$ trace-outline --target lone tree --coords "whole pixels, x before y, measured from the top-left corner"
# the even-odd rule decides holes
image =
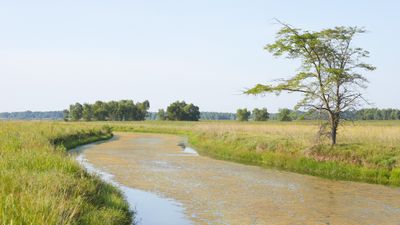
[[[69,115],[70,115],[71,120],[76,121],[80,120],[82,117],[83,110],[83,106],[79,103],[75,103],[74,105],[70,105]]]
[[[356,108],[359,104],[360,100],[364,100],[360,91],[362,88],[366,88],[367,79],[362,75],[362,71],[370,71],[375,70],[375,67],[362,61],[369,56],[369,52],[361,48],[352,46],[352,40],[356,35],[364,33],[364,29],[356,27],[337,27],[330,29],[325,29],[316,32],[303,30],[295,28],[290,25],[277,21],[283,26],[277,34],[275,43],[269,44],[264,48],[276,56],[285,56],[290,59],[301,60],[301,66],[299,72],[288,79],[281,79],[278,83],[268,84],[258,84],[244,93],[254,95],[269,93],[273,93],[280,94],[282,91],[303,93],[304,97],[296,106],[296,108],[314,109],[328,114],[329,122],[327,125],[330,131],[322,133],[329,135],[332,145],[336,144],[337,129],[341,121],[341,115],[343,111]]]
[[[171,103],[167,108],[166,113],[166,117],[168,120],[179,121],[198,121],[200,118],[200,114],[199,107],[192,104],[188,104],[184,101],[178,101]]]
[[[237,120],[240,121],[248,121],[250,117],[251,113],[251,112],[246,109],[248,108],[243,108],[245,109],[237,109],[236,116]]]
[[[282,108],[284,109],[279,109],[278,118],[279,121],[292,121],[291,112],[291,110],[286,108]]]
[[[269,118],[269,114],[267,110],[267,108],[257,109],[259,108],[254,108],[252,113],[254,121],[267,121]]]
[[[91,121],[93,117],[93,109],[92,105],[85,103],[83,105],[82,118],[86,121]]]

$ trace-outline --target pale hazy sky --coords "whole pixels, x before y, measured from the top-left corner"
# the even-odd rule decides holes
[[[108,100],[131,99],[138,101],[149,99],[152,111],[165,107],[174,100],[183,100],[197,104],[202,111],[234,111],[240,107],[267,107],[272,113],[283,107],[293,107],[298,99],[297,95],[255,97],[242,95],[241,91],[258,83],[292,75],[298,67],[297,63],[284,59],[276,59],[263,49],[264,45],[272,42],[279,27],[273,22],[274,17],[298,27],[311,30],[343,25],[364,26],[369,32],[359,37],[355,43],[371,52],[369,62],[377,66],[377,70],[366,75],[370,82],[365,96],[378,107],[389,107],[400,108],[400,75],[399,71],[400,35],[400,1],[337,0],[333,1],[318,0],[267,1],[233,0],[170,1],[86,0],[45,1],[39,0],[0,1],[0,111],[47,110],[60,110],[75,102],[93,102],[97,100]]]

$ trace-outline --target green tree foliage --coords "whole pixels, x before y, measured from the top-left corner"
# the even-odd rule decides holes
[[[341,118],[348,120],[400,120],[400,109],[392,109],[364,108],[366,109],[342,111]],[[0,120],[70,120],[69,115],[69,110],[61,111],[38,111],[8,112],[0,112]],[[293,119],[302,120],[320,120],[329,119],[329,115],[325,112],[312,109],[306,111],[293,110],[291,115]],[[236,120],[236,113],[212,112],[200,112],[200,120]],[[157,112],[148,112],[146,119],[153,120],[157,119]],[[274,113],[269,113],[269,120],[276,120],[278,115]],[[82,117],[85,121],[85,103],[83,106],[83,115]]]
[[[246,108],[242,109],[237,109],[236,116],[237,120],[240,121],[248,121],[251,114],[250,111],[246,110],[248,109]]]
[[[292,111],[290,109],[284,108],[283,109],[279,109],[278,118],[279,121],[292,121]]]
[[[118,101],[113,101],[107,102],[97,101],[93,104],[89,104],[85,103],[83,106],[78,103],[70,106],[70,116],[71,120],[78,120],[82,118],[87,121],[95,120],[98,121],[124,121],[145,120],[150,106],[149,102],[147,100],[143,102],[139,102],[135,104],[132,100],[122,100]],[[73,113],[77,114],[74,117]]]
[[[137,120],[145,120],[146,117],[148,113],[148,109],[150,108],[150,104],[148,100],[143,101],[145,102],[139,103],[138,103],[135,105],[137,108],[136,114],[132,115],[132,119],[133,118]]]
[[[392,111],[390,115],[390,120],[396,120],[400,119],[400,112],[398,111]]]
[[[167,107],[167,118],[168,120],[187,121],[198,121],[200,117],[200,114],[199,107],[192,104],[188,104],[184,101],[177,101],[170,104],[171,105]]]
[[[64,111],[63,109],[63,119],[64,121],[68,121],[69,119],[69,110],[65,109]]]
[[[92,105],[85,103],[84,105],[83,103],[83,107],[82,118],[86,121],[91,121],[93,118],[93,109]]]
[[[70,119],[73,121],[77,121],[81,119],[83,114],[83,106],[79,103],[75,103],[74,105],[70,105],[69,113],[70,115]]]
[[[269,114],[267,110],[267,108],[257,109],[259,108],[254,108],[252,113],[253,117],[253,120],[256,121],[267,121],[269,118]]]
[[[363,109],[359,110],[354,113],[355,115],[353,116],[355,120],[399,120],[400,118],[400,110],[396,109],[381,109],[373,108],[369,108],[367,109]]]
[[[157,120],[162,120],[162,121],[167,119],[165,110],[163,109],[159,109],[157,113],[157,117],[156,115]]]
[[[355,108],[363,98],[360,89],[365,88],[366,78],[362,75],[362,71],[371,71],[375,69],[372,65],[366,64],[362,60],[369,56],[369,52],[352,45],[352,40],[357,35],[366,32],[358,27],[337,27],[330,29],[325,29],[315,32],[298,29],[287,24],[281,23],[282,27],[277,34],[276,42],[268,45],[264,48],[276,56],[286,55],[287,58],[299,60],[302,64],[298,73],[288,79],[284,79],[280,82],[276,84],[259,84],[244,93],[256,95],[266,93],[296,92],[304,94],[304,98],[298,103],[296,107],[310,108],[326,112],[329,116],[329,132],[321,132],[321,134],[327,133],[331,139],[332,145],[336,144],[337,129],[341,120],[341,115],[344,111]]]
[[[122,111],[121,109],[123,102],[121,105],[116,101],[110,101],[104,105],[105,109],[106,112],[107,110],[107,116],[106,116],[108,120],[113,121],[119,121],[123,120],[119,117],[122,115]]]
[[[107,117],[108,112],[107,111],[106,103],[105,103],[101,101],[97,101],[93,104],[92,109],[93,107],[93,120],[100,121],[105,121]]]

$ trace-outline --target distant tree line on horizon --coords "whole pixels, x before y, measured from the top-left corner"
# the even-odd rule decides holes
[[[200,112],[200,116],[199,120],[234,120],[236,119],[236,115],[235,113],[223,112]],[[158,120],[158,112],[149,112],[147,118],[146,116],[146,120]]]
[[[236,115],[236,119],[240,121],[245,121],[252,120],[256,121],[275,120],[283,121],[302,120],[318,120],[325,119],[330,116],[324,112],[318,111],[317,110],[301,111],[293,110],[286,108],[279,109],[278,113],[268,113],[267,108],[259,109],[256,108],[251,112],[245,108],[241,109],[238,109]],[[400,120],[400,109],[391,109],[365,108],[365,109],[346,111],[342,112],[341,118],[347,120]]]
[[[351,110],[345,111],[341,113],[341,118],[345,120],[400,120],[400,109],[392,109],[364,108],[366,109],[355,110]],[[316,120],[325,119],[330,116],[324,112],[322,112],[315,110],[310,110],[306,112],[302,111],[296,111],[288,109],[285,109],[286,113],[290,118],[290,120]],[[282,112],[280,111],[275,117],[274,119],[280,120],[279,115]]]
[[[140,102],[134,103],[133,100],[121,100],[119,101],[111,101],[107,102],[97,101],[93,104],[84,103],[84,104],[77,103],[70,105],[69,110],[64,110],[63,113],[65,121],[77,121],[81,120],[88,121],[139,121],[151,118],[153,115],[148,112],[150,105],[149,101]],[[160,120],[183,121],[198,121],[200,117],[199,107],[192,104],[188,104],[183,101],[178,101],[171,103],[165,112],[162,108],[156,115],[156,119]]]
[[[200,120],[234,120],[236,119],[236,115],[235,113],[219,112],[200,112]]]
[[[361,120],[400,120],[400,109],[392,109],[364,108],[366,109],[355,110],[351,110],[345,111],[341,113],[341,118],[345,120],[356,120],[354,121]],[[287,109],[280,109],[280,111],[278,114],[275,114],[273,119],[281,120],[279,116],[282,112],[281,111],[282,110],[286,111],[282,113],[285,113],[290,119],[288,120],[318,120],[325,119],[330,116],[323,112],[318,111],[314,110],[310,110],[306,112],[302,111],[298,111]]]
[[[400,109],[391,109],[365,108],[365,109],[346,111],[342,113],[342,118],[349,120],[400,120]],[[56,120],[69,119],[70,108],[66,111],[34,111],[12,112],[4,112],[0,113],[0,120]],[[299,120],[313,120],[324,119],[325,115],[314,110],[310,110],[306,112],[302,111],[297,111],[285,108],[278,111],[278,113],[269,113],[269,120],[280,120],[284,121]],[[237,120],[237,113],[221,112],[200,112],[200,116],[198,120]],[[93,120],[101,119],[102,120],[111,120],[114,118],[119,118],[115,115],[115,111],[108,116],[110,108],[104,102],[97,104],[99,110],[97,112],[97,118],[95,118],[93,114]],[[141,118],[139,120],[158,120],[157,112],[148,112],[146,109],[146,115],[143,119],[143,112],[138,116],[131,117],[132,118]],[[85,115],[86,119],[90,118],[93,107],[90,109],[86,105]],[[254,110],[249,115],[248,120],[260,121],[258,119],[254,119]],[[82,104],[82,119],[85,120],[83,116],[83,108],[86,104]],[[118,117],[123,119],[128,120],[130,117]],[[78,106],[77,116],[79,116],[80,106]]]
[[[66,121],[77,121],[81,120],[88,121],[136,121],[145,120],[147,114],[150,107],[150,103],[146,99],[146,101],[134,103],[133,100],[122,100],[118,101],[108,101],[110,102],[97,101],[93,104],[84,103],[84,104],[77,103],[70,105],[69,110],[65,109],[63,112],[63,119]]]
[[[246,108],[242,108],[244,109],[238,109],[236,113],[236,119],[239,121],[247,121],[251,119],[255,121],[266,121],[270,119],[270,115],[266,108],[260,108],[262,109],[254,108],[252,112],[251,112]]]
[[[58,120],[63,118],[63,112],[61,111],[33,111],[27,110],[29,111],[15,112],[1,112],[0,115],[0,119],[7,120]]]

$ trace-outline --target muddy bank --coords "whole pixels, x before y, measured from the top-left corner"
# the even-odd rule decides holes
[[[126,186],[154,193],[181,202],[187,217],[195,224],[332,224],[398,224],[400,220],[400,189],[396,189],[377,185],[349,182],[333,181],[304,175],[265,169],[228,162],[215,160],[188,152],[183,152],[181,147],[176,145],[183,141],[182,137],[171,135],[118,133],[112,141],[92,146],[84,153],[89,162],[97,167],[114,175],[116,181]],[[158,216],[156,210],[153,216]]]

